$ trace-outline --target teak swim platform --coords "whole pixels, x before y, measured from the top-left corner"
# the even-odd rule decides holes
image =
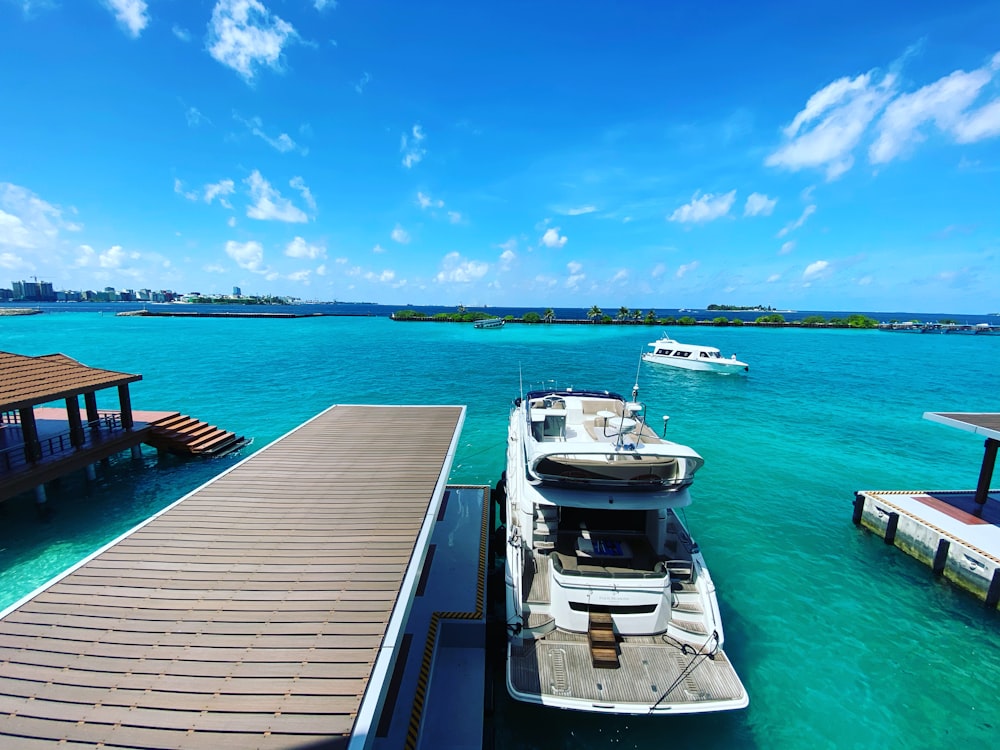
[[[386,696],[436,516],[444,511],[442,500],[465,414],[462,406],[337,406],[320,414],[191,493],[0,614],[0,746],[7,748],[86,744],[110,747],[258,748],[361,747],[371,743]]]

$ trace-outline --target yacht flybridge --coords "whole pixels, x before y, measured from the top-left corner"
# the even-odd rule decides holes
[[[723,649],[724,636],[713,582],[701,553],[679,514],[691,502],[689,488],[703,460],[693,449],[658,436],[645,422],[643,404],[608,391],[548,389],[532,391],[515,401],[510,415],[505,486],[506,558],[505,569],[508,690],[514,699],[568,709],[621,714],[671,714],[730,710],[748,706],[748,695]]]

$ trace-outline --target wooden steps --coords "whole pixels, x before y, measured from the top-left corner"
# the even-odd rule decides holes
[[[243,437],[185,415],[177,413],[153,423],[150,435],[146,442],[157,449],[182,454],[216,457],[225,455],[245,445],[248,441]]]
[[[612,617],[609,613],[590,612],[589,618],[588,637],[593,668],[616,669],[620,666],[617,643],[617,638],[614,632]]]

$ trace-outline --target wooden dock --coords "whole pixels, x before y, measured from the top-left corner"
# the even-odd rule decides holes
[[[0,615],[0,747],[69,746],[223,748],[345,747],[365,744],[385,697],[404,622],[411,603],[464,418],[464,407],[334,406],[180,500]]]
[[[883,537],[886,543],[897,547],[930,567],[934,575],[943,577],[984,600],[987,607],[994,609],[1000,604],[1000,489],[990,489],[1000,440],[1000,413],[942,413],[928,412],[923,416],[928,420],[951,426],[985,437],[985,449],[976,490],[859,491],[855,493],[853,522]]]

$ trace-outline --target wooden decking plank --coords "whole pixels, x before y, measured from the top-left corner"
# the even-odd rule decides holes
[[[9,736],[33,743],[35,738],[113,747],[288,747],[349,735],[380,648],[434,490],[439,486],[462,411],[461,407],[387,407],[337,406],[207,485],[42,592],[0,622],[0,747]]]
[[[283,695],[356,698],[363,683],[360,679],[347,677],[336,679],[293,676],[267,677],[220,675],[185,675],[138,673],[121,674],[110,672],[71,669],[42,665],[7,662],[4,666],[5,685],[9,687],[11,694],[19,694],[14,682],[54,684],[102,689],[129,690],[160,694],[183,693],[195,693],[203,695]]]

